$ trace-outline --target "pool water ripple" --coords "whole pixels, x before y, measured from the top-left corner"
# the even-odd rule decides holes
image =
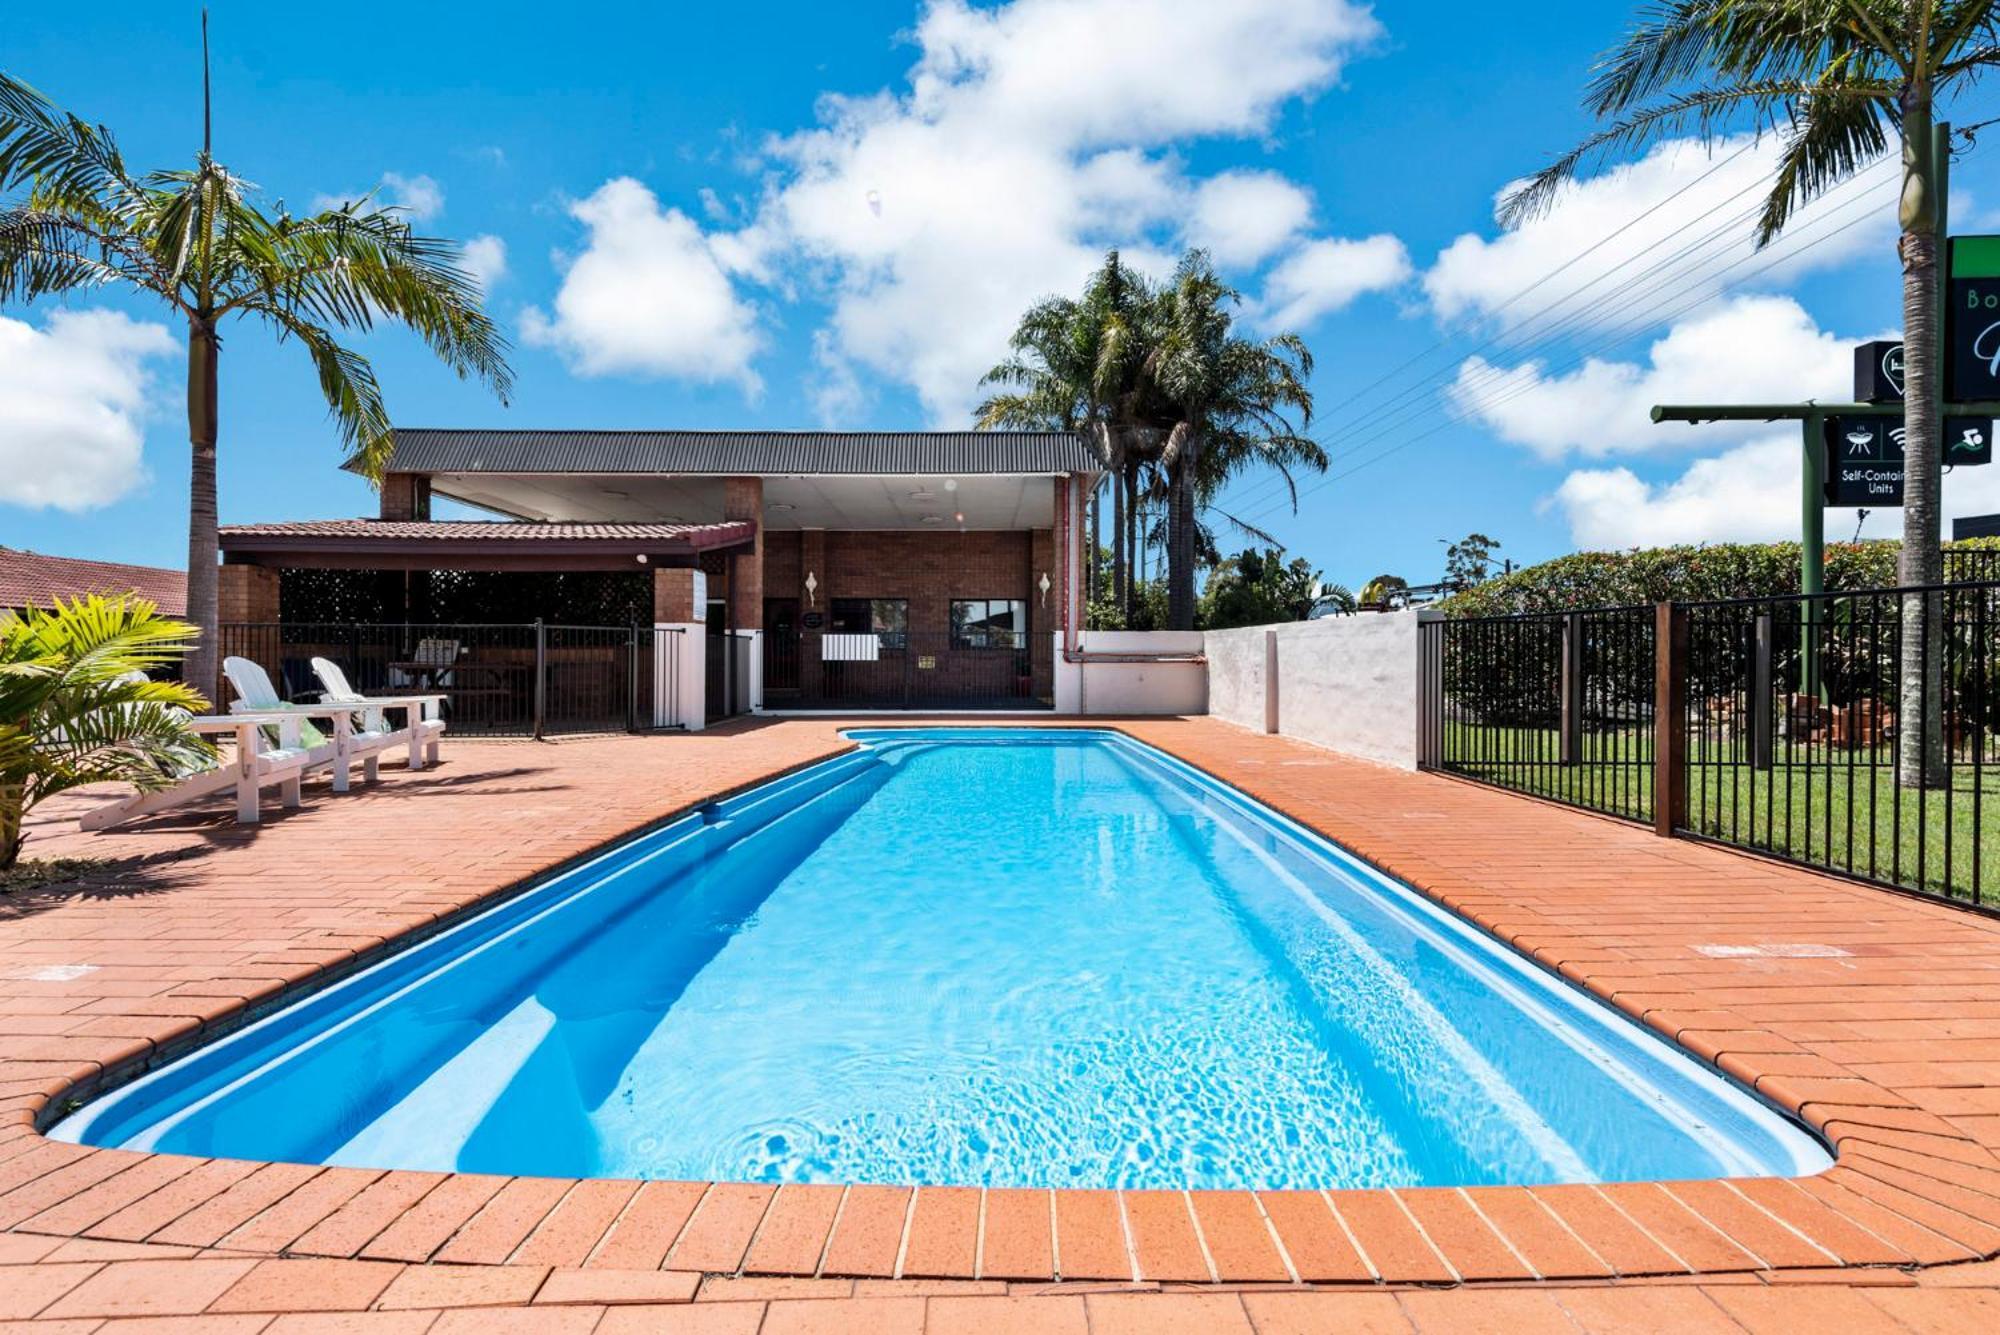
[[[1074,731],[884,730],[857,734],[867,749],[717,805],[385,965],[150,1076],[66,1122],[60,1133],[92,1143],[241,1157],[498,1173],[765,1181],[1142,1188],[1337,1187],[1576,1181],[1814,1171],[1828,1161],[1816,1142],[1717,1075],[1299,827],[1164,755],[1112,734]]]

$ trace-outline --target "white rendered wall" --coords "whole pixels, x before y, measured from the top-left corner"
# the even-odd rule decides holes
[[[1265,731],[1270,707],[1266,646],[1267,631],[1276,634],[1276,732],[1336,751],[1413,770],[1418,760],[1418,624],[1436,614],[1410,611],[1394,613],[1369,613],[1282,625],[1207,632],[1209,713],[1257,731]]]
[[[1056,713],[1075,715],[1170,715],[1201,714],[1207,710],[1207,672],[1200,659],[1203,638],[1200,632],[1121,632],[1089,631],[1081,637],[1085,654],[1154,655],[1181,655],[1184,661],[1137,662],[1065,661],[1058,642],[1055,657]]]

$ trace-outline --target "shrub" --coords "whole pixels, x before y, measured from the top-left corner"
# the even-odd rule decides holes
[[[1527,567],[1448,597],[1438,607],[1455,616],[1500,615],[1643,604],[1665,600],[1694,601],[1779,595],[1799,592],[1800,543],[1795,542],[1763,544],[1725,544],[1577,553]],[[1894,586],[1900,542],[1829,543],[1826,552],[1826,583],[1830,592]],[[2000,550],[2000,539],[1980,538],[1947,545],[1949,550]]]

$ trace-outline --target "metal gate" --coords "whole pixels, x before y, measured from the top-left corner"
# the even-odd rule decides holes
[[[678,629],[636,625],[620,627],[535,623],[223,623],[218,630],[222,655],[248,658],[264,668],[283,699],[297,703],[316,703],[322,690],[310,660],[323,656],[340,665],[353,687],[364,694],[383,695],[400,691],[442,693],[446,720],[456,734],[538,737],[560,734],[627,732],[654,727],[656,698],[669,703],[678,699]],[[212,696],[219,706],[235,697],[225,680],[215,684]]]

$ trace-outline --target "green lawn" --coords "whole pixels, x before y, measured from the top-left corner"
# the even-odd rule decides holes
[[[1897,785],[1886,747],[1874,753],[1780,744],[1769,772],[1725,762],[1736,757],[1712,745],[1705,758],[1697,742],[1689,776],[1689,830],[1702,835],[1870,879],[2000,905],[2000,755],[1990,749],[1979,772],[1969,763],[1954,765],[1952,787],[1921,793]],[[1555,730],[1492,728],[1452,724],[1447,733],[1448,770],[1509,788],[1648,822],[1652,819],[1652,771],[1649,734],[1637,728],[1586,735],[1584,764],[1560,766]]]

